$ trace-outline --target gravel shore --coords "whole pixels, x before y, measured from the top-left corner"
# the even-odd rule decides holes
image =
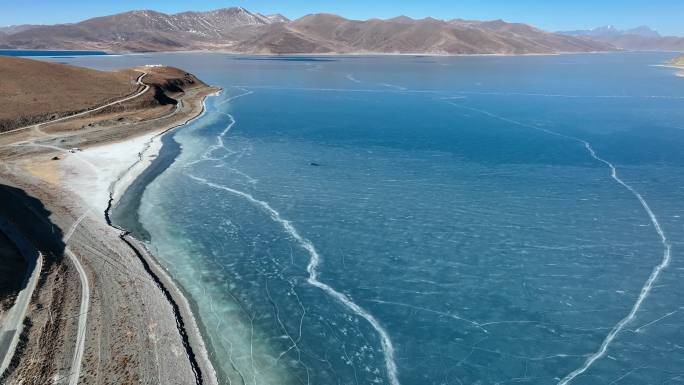
[[[26,314],[27,326],[25,342],[12,358],[13,363],[4,375],[4,384],[32,383],[83,384],[108,383],[217,384],[216,377],[188,302],[167,274],[157,265],[141,243],[108,224],[105,213],[113,197],[115,201],[156,156],[160,148],[162,134],[199,116],[204,111],[204,100],[218,90],[196,81],[179,93],[170,94],[178,103],[172,106],[140,106],[136,100],[126,101],[128,105],[52,125],[44,125],[0,136],[0,192],[13,198],[3,202],[0,214],[10,218],[46,256],[39,280]],[[83,307],[83,287],[88,288],[87,314],[79,313]],[[83,344],[80,365],[74,363],[80,349],[75,342],[81,340]],[[79,376],[74,376],[74,365],[80,368]],[[168,77],[168,72],[154,75]],[[165,71],[157,68],[148,71]]]

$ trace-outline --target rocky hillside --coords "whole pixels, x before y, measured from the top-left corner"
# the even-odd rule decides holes
[[[153,107],[159,105],[176,105],[178,102],[176,97],[181,94],[192,88],[205,86],[207,85],[195,77],[195,76],[180,69],[172,67],[156,67],[144,70],[148,73],[144,78],[143,82],[152,88],[152,93],[141,98],[137,107]]]
[[[188,12],[170,15],[152,11],[137,11],[92,19],[74,24],[20,28],[15,32],[0,37],[0,49],[89,49],[119,52],[134,51],[217,50],[245,53],[389,53],[458,54],[517,54],[603,51],[614,49],[611,45],[586,38],[549,33],[527,25],[507,23],[501,20],[486,22],[459,20],[446,21],[429,18],[419,20],[403,17],[386,20],[375,19],[364,21],[349,20],[335,15],[325,14],[309,15],[292,22],[280,15],[267,16],[250,12],[242,8],[230,8],[207,12]]]

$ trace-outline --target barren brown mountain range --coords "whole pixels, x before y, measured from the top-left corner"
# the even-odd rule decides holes
[[[508,23],[500,20],[485,22],[461,20],[413,19],[404,16],[387,20],[373,19],[364,21],[350,20],[332,14],[313,14],[291,21],[280,15],[266,16],[237,7],[205,12],[187,12],[170,15],[153,11],[136,11],[86,20],[79,23],[48,26],[22,26],[5,29],[0,37],[0,49],[88,49],[123,52],[198,50],[218,50],[242,53],[283,54],[296,53],[385,53],[390,54],[409,53],[432,54],[544,54],[564,52],[586,52],[615,50],[612,45],[584,37],[568,36],[548,32],[523,24]]]

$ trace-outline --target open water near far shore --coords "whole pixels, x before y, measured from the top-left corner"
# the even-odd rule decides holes
[[[209,100],[204,117],[166,137],[159,162],[133,186],[134,202],[114,214],[147,241],[157,257],[191,299],[222,384],[395,384],[413,385],[480,384],[684,384],[684,257],[681,252],[684,232],[684,82],[671,68],[657,67],[674,55],[646,53],[510,57],[259,57],[186,53],[72,58],[69,63],[107,69],[159,63],[181,67],[225,91]]]

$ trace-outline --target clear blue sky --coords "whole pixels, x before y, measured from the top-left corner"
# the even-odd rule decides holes
[[[191,10],[208,10],[232,6],[241,6],[250,10],[263,13],[281,13],[291,18],[299,17],[310,13],[323,12],[336,13],[349,18],[364,19],[375,17],[386,18],[402,14],[418,18],[429,16],[437,18],[504,19],[508,21],[525,22],[551,31],[562,30],[582,29],[611,24],[621,28],[648,25],[664,34],[684,35],[684,0],[334,0],[295,0],[285,1],[245,0],[233,2],[229,0],[198,0],[190,1],[166,0],[0,0],[0,25],[21,24],[50,24],[80,21],[87,18],[138,9],[151,9],[169,13]]]

